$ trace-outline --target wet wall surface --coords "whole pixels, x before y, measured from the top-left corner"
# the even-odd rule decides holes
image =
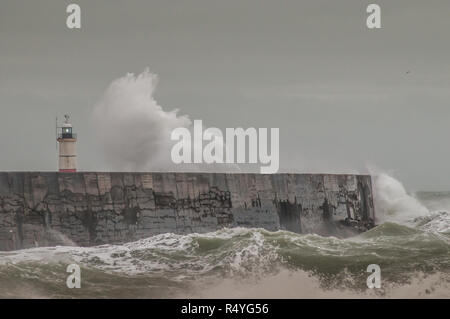
[[[253,174],[191,173],[120,173],[90,172],[70,173],[48,172],[2,172],[0,176],[0,250],[10,250],[42,246],[69,245],[88,246],[132,241],[162,233],[203,233],[226,227],[257,227],[272,231],[285,230],[300,233],[310,233],[347,237],[374,227],[374,210],[371,177],[364,175],[297,174],[275,174],[269,175]]]

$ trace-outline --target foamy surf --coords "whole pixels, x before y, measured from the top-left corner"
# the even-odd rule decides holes
[[[159,235],[123,245],[105,245],[94,247],[60,247],[38,248],[0,254],[0,292],[2,296],[11,296],[12,290],[19,294],[12,297],[21,297],[19,288],[40,288],[44,295],[54,297],[91,297],[95,295],[103,297],[173,297],[192,296],[199,297],[224,296],[234,287],[248,298],[257,287],[273,286],[272,281],[282,283],[286,293],[275,297],[326,296],[333,297],[341,293],[345,296],[381,297],[402,291],[399,287],[413,285],[418,276],[441,278],[435,281],[441,283],[448,280],[450,260],[450,239],[448,234],[414,228],[392,223],[385,223],[359,236],[347,240],[310,234],[297,234],[284,231],[271,232],[261,229],[224,229],[212,233],[183,235],[169,234]],[[366,267],[370,264],[380,264],[383,276],[384,290],[374,293],[366,288]],[[65,288],[66,266],[72,262],[82,267],[83,288],[75,291]],[[257,296],[269,296],[261,291]],[[315,289],[305,289],[309,285]],[[210,289],[211,293],[204,295]]]

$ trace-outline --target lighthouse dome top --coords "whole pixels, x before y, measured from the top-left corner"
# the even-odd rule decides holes
[[[66,115],[68,114],[64,115],[65,119],[65,121],[62,126],[63,127],[72,127],[72,125],[69,121],[70,117],[70,115]]]

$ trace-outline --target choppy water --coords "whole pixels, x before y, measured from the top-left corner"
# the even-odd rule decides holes
[[[37,248],[12,252],[0,252],[0,297],[63,298],[132,298],[199,297],[238,298],[271,297],[275,298],[324,297],[450,297],[450,214],[445,210],[429,211],[426,207],[422,215],[412,214],[410,219],[402,217],[402,223],[385,220],[377,227],[356,237],[344,239],[307,234],[297,234],[285,231],[271,232],[261,229],[234,228],[220,230],[212,233],[183,235],[164,234],[121,245],[106,245],[86,248],[70,247]],[[368,290],[366,283],[367,274],[366,269],[369,264],[377,264],[381,267],[382,279],[382,289]],[[66,266],[74,262],[81,266],[81,289],[68,289],[66,285]],[[416,206],[427,201],[442,200],[442,193],[420,193],[418,199],[411,199]],[[386,209],[380,204],[387,216],[394,216],[392,209]],[[392,207],[401,212],[401,205],[397,202]]]

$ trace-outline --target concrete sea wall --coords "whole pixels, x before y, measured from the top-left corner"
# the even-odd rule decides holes
[[[0,172],[0,250],[12,250],[40,246],[49,246],[69,244],[88,246],[110,243],[122,243],[168,232],[184,234],[194,232],[209,232],[224,227],[259,227],[271,230],[283,229],[299,233],[313,233],[346,237],[374,226],[374,212],[371,176],[359,175],[294,174],[275,174],[271,175],[251,174],[189,173],[99,173],[94,172],[72,173],[44,172]]]

